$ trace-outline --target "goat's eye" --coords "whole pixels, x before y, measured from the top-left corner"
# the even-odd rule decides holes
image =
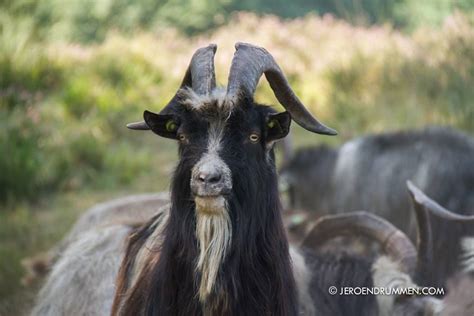
[[[250,134],[249,138],[251,142],[255,143],[259,141],[260,138],[258,134],[254,133],[253,133],[251,134]]]
[[[171,132],[175,132],[177,128],[177,125],[175,121],[174,120],[171,120],[167,121],[165,125],[166,131]]]

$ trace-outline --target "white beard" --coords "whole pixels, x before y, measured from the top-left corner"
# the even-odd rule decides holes
[[[212,291],[215,284],[220,267],[226,256],[231,241],[232,233],[231,223],[227,207],[227,202],[219,212],[202,212],[197,205],[196,214],[196,235],[198,242],[200,251],[196,269],[201,275],[201,279],[199,289],[199,300],[204,303]]]

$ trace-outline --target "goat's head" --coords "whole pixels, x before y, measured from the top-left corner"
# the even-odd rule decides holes
[[[188,241],[196,237],[199,248],[197,267],[202,276],[199,294],[202,302],[211,293],[220,268],[230,247],[240,244],[249,254],[256,253],[256,243],[246,241],[249,237],[255,240],[260,237],[278,240],[284,238],[269,230],[283,230],[279,213],[280,207],[273,149],[273,144],[288,134],[292,119],[307,130],[317,133],[332,135],[337,133],[317,121],[305,108],[293,92],[281,70],[273,58],[265,49],[247,44],[237,43],[230,71],[227,90],[216,88],[213,60],[217,45],[210,45],[196,51],[178,92],[159,114],[144,111],[144,121],[127,125],[132,129],[150,130],[163,137],[177,140],[179,144],[179,160],[172,183],[172,208],[170,223],[175,216],[181,227],[196,227],[195,236],[188,236]],[[261,74],[265,74],[276,96],[287,112],[278,113],[270,107],[254,103],[253,96]]]
[[[317,133],[334,135],[335,131],[323,125],[313,118],[294,94],[280,69],[270,54],[265,49],[246,44],[238,43],[230,71],[227,92],[215,87],[215,80],[213,60],[216,49],[215,44],[199,49],[194,55],[180,89],[168,105],[158,114],[145,111],[144,122],[128,124],[131,129],[149,129],[161,136],[178,140],[180,157],[178,172],[185,174],[189,180],[190,188],[198,212],[211,213],[221,212],[225,205],[227,196],[238,196],[240,190],[256,192],[268,184],[260,183],[260,179],[266,179],[265,174],[273,171],[274,163],[272,148],[275,141],[286,136],[289,131],[291,118],[306,129]],[[256,104],[253,100],[253,95],[260,77],[264,72],[276,96],[288,112],[277,113],[269,107]]]

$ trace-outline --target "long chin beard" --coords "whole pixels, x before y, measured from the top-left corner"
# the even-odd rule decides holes
[[[231,242],[232,234],[232,228],[228,210],[227,203],[222,203],[222,207],[218,212],[215,208],[212,213],[205,210],[201,210],[198,203],[196,203],[196,235],[198,242],[200,251],[196,269],[201,275],[199,290],[199,298],[202,303],[206,303],[215,285],[219,269],[225,258]]]

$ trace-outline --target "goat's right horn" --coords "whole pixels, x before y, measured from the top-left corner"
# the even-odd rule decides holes
[[[270,53],[263,48],[245,43],[237,43],[235,47],[236,51],[233,58],[228,80],[227,95],[228,99],[233,100],[238,100],[242,95],[252,99],[258,82],[263,73],[264,73],[276,97],[283,107],[288,111],[295,122],[307,130],[318,134],[337,135],[336,131],[324,125],[311,115],[295,94],[282,71]]]
[[[217,49],[217,45],[211,44],[206,47],[199,48],[193,55],[179,89],[178,90],[186,87],[190,87],[198,94],[203,95],[210,94],[216,85],[214,62],[214,56]],[[135,130],[148,130],[150,129],[146,123],[144,121],[127,124],[127,128]],[[170,106],[173,104],[177,97],[176,93],[171,101],[166,105],[160,113],[165,114],[168,112]]]
[[[344,214],[323,216],[314,223],[309,232],[303,241],[301,246],[316,249],[329,240],[340,235],[361,235],[377,241],[381,246],[385,253],[391,255],[394,259],[398,260],[411,276],[416,269],[417,253],[415,247],[407,236],[401,231],[387,221],[375,215],[363,211]]]

